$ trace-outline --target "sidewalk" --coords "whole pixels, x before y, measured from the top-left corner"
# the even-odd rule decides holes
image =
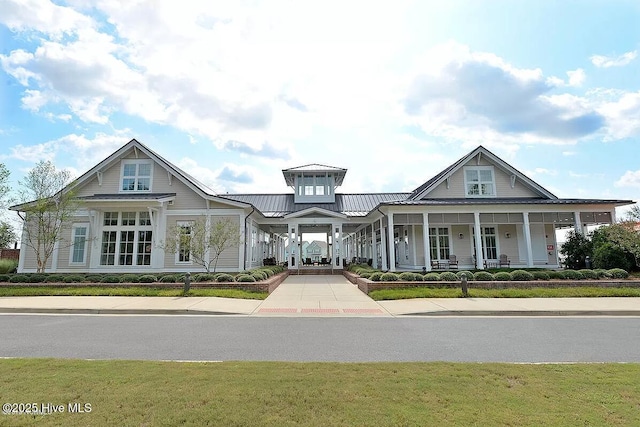
[[[88,314],[163,314],[226,315],[277,317],[386,317],[411,315],[432,316],[591,316],[599,315],[612,316],[640,316],[640,298],[445,298],[375,301],[360,291],[342,276],[299,276],[291,275],[266,300],[249,300],[213,297],[146,297],[72,296],[0,297],[0,313],[65,313]]]

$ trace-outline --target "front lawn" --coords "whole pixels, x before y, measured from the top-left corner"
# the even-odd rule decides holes
[[[83,426],[90,425],[147,426],[445,426],[640,426],[640,364],[594,364],[530,365],[459,363],[293,363],[258,362],[191,363],[132,361],[87,361],[40,359],[0,359],[0,390],[3,403],[27,403],[63,405],[65,412],[46,415],[0,414],[0,425]],[[84,413],[69,413],[69,404],[85,409]]]
[[[155,296],[170,297],[185,296],[182,289],[137,287],[133,286],[119,287],[98,286],[76,287],[46,286],[30,286],[26,287],[0,286],[0,297],[19,296]],[[249,291],[238,289],[221,289],[191,288],[186,296],[201,297],[218,297],[248,299],[264,299],[268,296],[268,292]]]

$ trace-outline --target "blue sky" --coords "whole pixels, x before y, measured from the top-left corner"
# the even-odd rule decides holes
[[[477,146],[483,145],[560,197],[640,199],[640,3],[636,1],[527,1],[521,0],[425,1],[180,1],[0,0],[0,161],[10,169],[14,184],[39,160],[50,160],[78,176],[134,137],[201,180],[219,193],[287,192],[280,170],[309,163],[322,163],[349,169],[341,192],[410,191]]]

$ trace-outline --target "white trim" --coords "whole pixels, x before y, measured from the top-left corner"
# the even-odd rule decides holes
[[[167,210],[165,213],[166,216],[188,216],[192,215],[197,216],[205,216],[209,214],[213,216],[224,216],[228,215],[233,216],[238,216],[240,212],[244,211],[241,209],[220,209],[212,208],[210,209],[191,209]]]
[[[463,166],[464,190],[465,198],[496,198],[497,196],[495,177],[495,168],[492,166]],[[478,175],[478,179],[477,183],[474,181],[468,181],[467,174],[468,171],[476,171]],[[493,193],[489,194],[482,194],[482,185],[490,183],[493,189]],[[481,181],[481,171],[491,171],[491,181]],[[478,194],[469,194],[469,185],[474,185],[478,185]]]
[[[90,233],[90,223],[87,222],[83,223],[73,223],[71,229],[71,243],[69,253],[69,259],[68,261],[70,266],[82,266],[86,265],[88,248],[88,244]],[[74,257],[76,235],[76,230],[81,228],[85,228],[83,255],[82,261],[75,262],[73,261]]]
[[[118,193],[124,194],[151,193],[153,188],[154,162],[152,159],[138,159],[121,159],[121,165],[120,172]],[[134,181],[134,190],[125,190],[123,187],[125,165],[136,165],[135,176],[126,175],[130,178],[133,177]],[[137,190],[140,178],[147,178],[147,175],[139,175],[139,169],[141,165],[150,165],[149,184],[149,188],[145,190]]]

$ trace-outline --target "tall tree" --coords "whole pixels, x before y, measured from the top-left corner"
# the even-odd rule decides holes
[[[8,202],[9,194],[11,189],[9,185],[9,179],[10,173],[3,163],[0,163],[0,209],[4,210]]]
[[[62,231],[68,227],[78,206],[73,193],[65,189],[71,180],[70,172],[66,170],[59,170],[49,161],[40,161],[35,167],[28,172],[24,180],[20,182],[19,196],[23,202],[19,209],[23,213],[24,231],[22,245],[33,250],[36,258],[38,272],[44,272],[47,264],[56,247],[62,244],[71,245],[70,241],[65,242]]]
[[[162,246],[167,251],[177,253],[181,261],[190,262],[204,267],[207,272],[216,271],[219,258],[224,251],[238,246],[242,242],[239,224],[226,217],[221,219],[212,219],[209,223],[203,218],[181,223],[168,229],[166,239]]]

